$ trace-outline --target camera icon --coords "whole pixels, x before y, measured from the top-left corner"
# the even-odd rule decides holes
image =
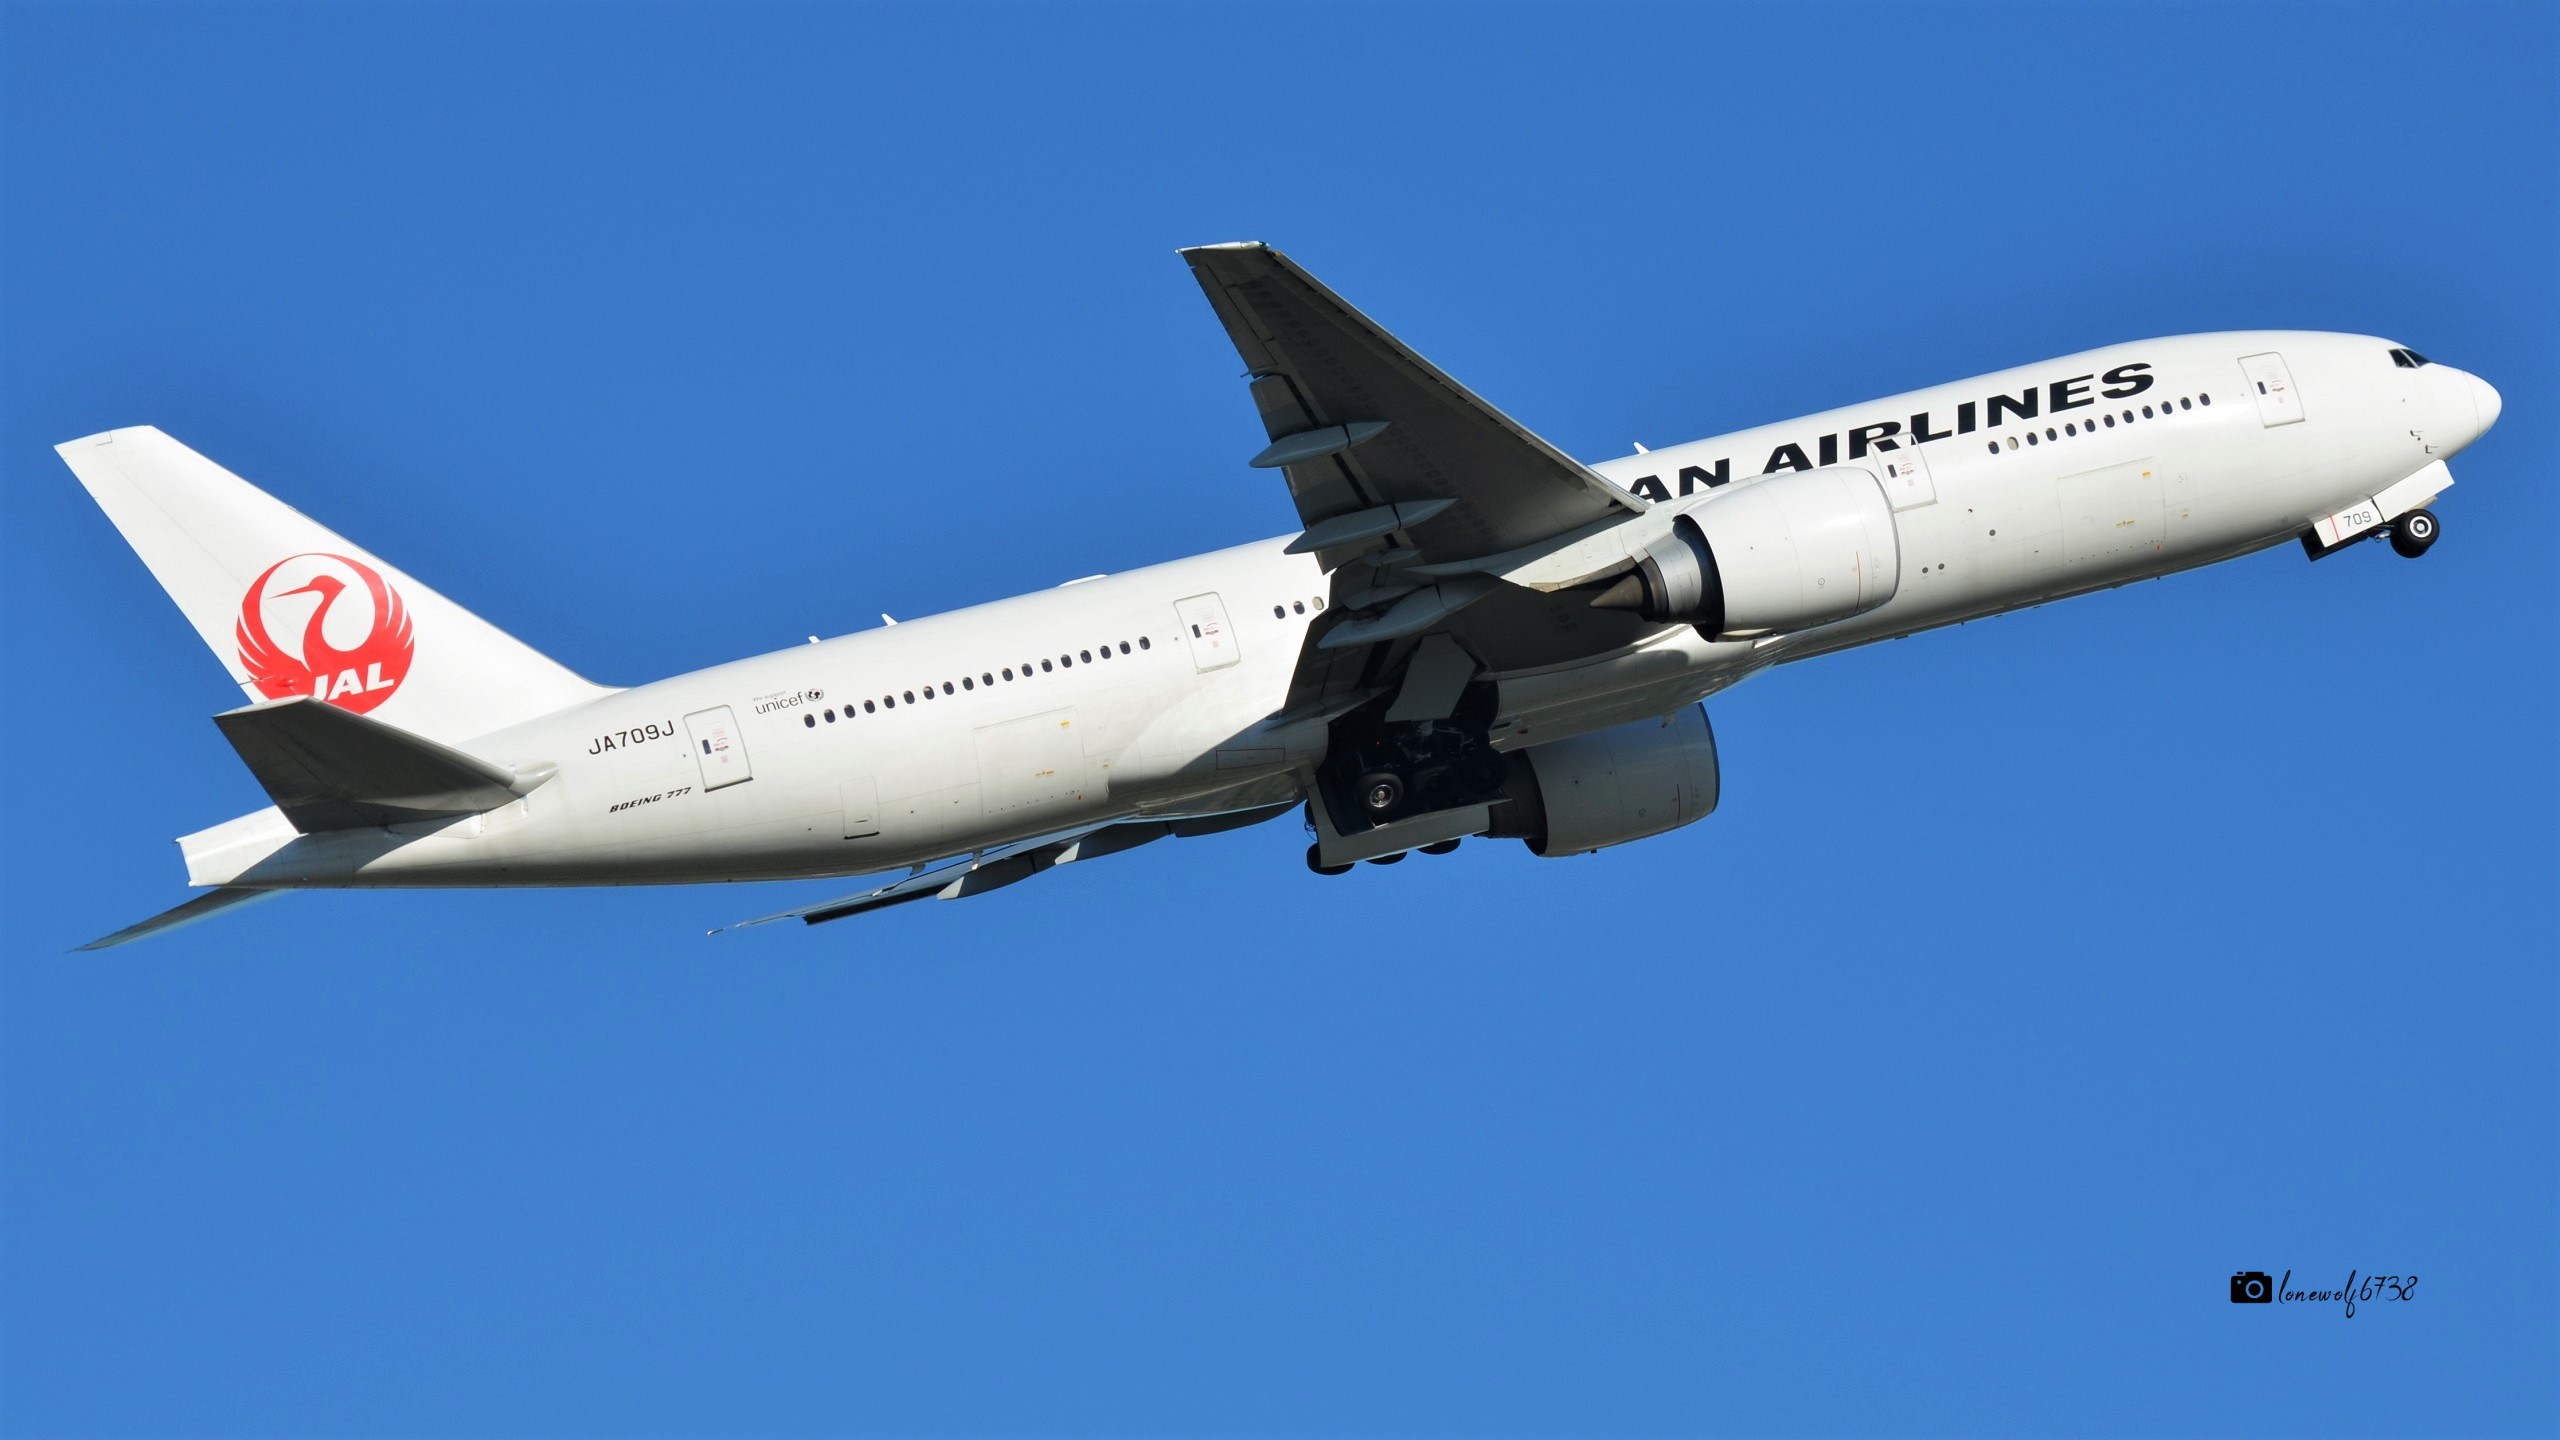
[[[2271,1303],[2274,1298],[2274,1284],[2267,1273],[2255,1271],[2242,1271],[2234,1274],[2230,1280],[2230,1301],[2236,1304]]]

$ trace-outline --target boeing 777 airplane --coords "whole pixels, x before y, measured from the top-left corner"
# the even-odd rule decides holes
[[[1469,836],[1519,838],[1538,856],[1570,856],[1663,834],[1715,809],[1720,767],[1703,700],[1764,668],[2299,542],[2314,561],[2378,536],[2409,558],[2434,545],[2448,459],[2495,424],[2501,400],[2490,384],[2384,338],[2317,332],[2225,332],[2136,341],[1592,465],[1571,459],[1471,393],[1267,245],[1241,242],[1181,252],[1241,356],[1267,443],[1248,463],[1286,481],[1302,532],[626,687],[597,686],[150,426],[63,443],[57,450],[229,671],[250,702],[214,718],[275,804],[179,840],[196,899],[86,947],[133,940],[261,896],[298,888],[577,885],[895,876],[863,892],[767,917],[816,923],[925,897],[963,898],[1146,843],[1305,813],[1317,873],[1447,851]]]

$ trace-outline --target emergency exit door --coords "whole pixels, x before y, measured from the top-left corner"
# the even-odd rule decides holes
[[[2251,388],[2265,427],[2273,427],[2302,421],[2305,417],[2302,403],[2282,356],[2274,351],[2240,358],[2240,365]]]
[[[752,774],[747,754],[730,708],[724,706],[687,714],[685,724],[706,792],[750,780]]]
[[[1207,672],[1234,664],[1240,657],[1240,651],[1219,595],[1207,593],[1176,601],[1177,621],[1184,629],[1198,671]]]

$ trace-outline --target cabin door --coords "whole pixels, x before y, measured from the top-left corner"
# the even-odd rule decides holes
[[[1220,669],[1233,664],[1240,658],[1240,651],[1219,596],[1214,593],[1206,593],[1176,601],[1177,620],[1184,630],[1198,671],[1205,672]]]
[[[753,773],[730,707],[722,706],[686,715],[685,723],[706,792],[750,780]]]
[[[1884,453],[1878,459],[1884,489],[1895,511],[1900,511],[1934,503],[1936,496],[1927,463],[1918,446]]]
[[[2274,351],[2240,358],[2239,362],[2262,417],[2262,425],[2272,427],[2299,422],[2305,418],[2302,403],[2282,356]]]

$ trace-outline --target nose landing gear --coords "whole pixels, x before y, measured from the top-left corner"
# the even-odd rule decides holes
[[[2399,517],[2391,524],[2390,543],[2395,553],[2405,558],[2416,558],[2426,553],[2436,541],[2440,532],[2439,522],[2431,511],[2421,508],[2409,512]]]

